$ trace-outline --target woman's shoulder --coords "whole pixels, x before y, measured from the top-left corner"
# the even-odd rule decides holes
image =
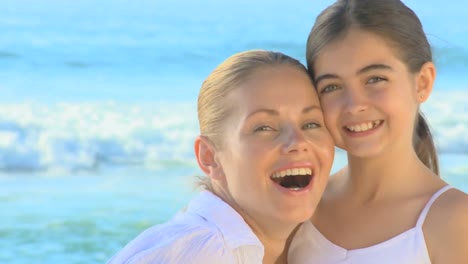
[[[146,230],[129,243],[115,256],[107,263],[111,264],[122,263],[231,263],[232,260],[247,257],[247,259],[257,259],[252,263],[260,263],[263,256],[263,247],[261,243],[238,213],[217,197],[207,192],[203,192],[192,199],[185,211],[180,213],[166,223],[154,226]]]
[[[216,229],[206,224],[206,222],[185,215],[172,220],[164,224],[154,226],[146,230],[129,243],[108,262],[109,264],[124,263],[190,263],[196,260],[205,263],[216,263],[211,261],[217,261],[229,254],[221,234]]]

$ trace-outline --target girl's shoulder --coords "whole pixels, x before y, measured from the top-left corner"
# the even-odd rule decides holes
[[[435,222],[440,221],[446,223],[443,225],[447,225],[450,223],[454,224],[461,221],[461,219],[468,220],[468,195],[462,191],[454,188],[448,190],[439,197],[434,203],[428,215],[428,222],[430,218]],[[468,221],[465,221],[464,224],[468,225]]]
[[[427,216],[424,226],[424,232],[426,239],[428,248],[434,263],[468,263],[468,254],[465,253],[468,249],[468,195],[460,190],[454,188],[447,191],[436,200],[432,206]]]

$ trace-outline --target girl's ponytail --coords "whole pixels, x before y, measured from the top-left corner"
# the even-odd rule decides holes
[[[440,176],[439,171],[439,167],[438,158],[435,146],[431,132],[427,122],[422,113],[418,111],[418,115],[413,140],[413,144],[418,157],[421,161],[437,175]]]

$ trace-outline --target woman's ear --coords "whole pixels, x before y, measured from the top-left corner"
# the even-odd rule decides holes
[[[436,73],[435,65],[431,62],[426,62],[421,68],[417,76],[416,82],[417,88],[416,92],[418,102],[421,103],[425,102],[429,97],[432,91],[433,87],[435,81]]]
[[[217,155],[217,151],[213,144],[207,137],[203,136],[198,136],[195,140],[194,147],[196,158],[199,166],[202,171],[210,178],[216,180],[220,180],[224,176],[221,164],[220,165],[216,155]]]

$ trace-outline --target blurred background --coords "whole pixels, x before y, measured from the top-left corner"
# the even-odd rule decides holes
[[[268,49],[280,51],[304,61],[305,41],[317,14],[333,1],[280,0],[258,1],[180,0],[176,1],[142,0],[1,0],[0,5],[0,263],[103,263],[130,240],[147,227],[167,220],[185,205],[192,196],[194,176],[200,174],[192,152],[193,140],[197,134],[196,99],[201,83],[214,67],[231,54],[248,49]],[[438,1],[409,0],[404,2],[418,14],[433,45],[438,74],[434,92],[423,108],[434,132],[440,156],[443,178],[460,189],[468,192],[468,28],[465,23],[468,4],[465,0]],[[338,151],[333,170],[345,164],[344,152]]]

